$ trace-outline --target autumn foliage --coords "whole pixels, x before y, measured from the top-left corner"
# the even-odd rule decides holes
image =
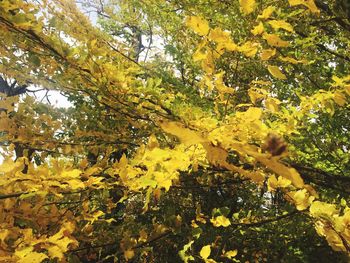
[[[48,1],[0,0],[0,138],[2,161],[0,169],[0,262],[299,262],[347,262],[350,251],[350,174],[349,100],[350,92],[350,7],[347,1],[293,0],[274,1],[242,0],[134,0],[76,1],[66,0]],[[71,107],[63,108],[46,103],[36,97],[42,89],[49,92],[58,91],[69,100]]]

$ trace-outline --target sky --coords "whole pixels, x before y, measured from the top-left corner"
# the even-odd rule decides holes
[[[61,94],[60,93],[60,92],[52,90],[47,91],[45,90],[41,90],[36,92],[31,96],[35,96],[36,100],[44,103],[48,103],[56,107],[67,108],[71,107],[72,105],[67,99],[66,97]]]

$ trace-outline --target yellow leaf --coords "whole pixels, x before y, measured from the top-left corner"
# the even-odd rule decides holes
[[[256,6],[256,4],[255,0],[241,0],[239,1],[240,3],[241,11],[246,15],[251,13],[255,10]]]
[[[326,217],[331,218],[333,215],[338,213],[338,211],[335,205],[334,204],[330,204],[318,201],[315,201],[311,204],[310,209],[310,214],[315,217]]]
[[[74,231],[75,227],[74,223],[69,222],[65,222],[62,226],[59,232],[58,232],[52,236],[50,236],[46,241],[53,245],[47,248],[50,257],[55,258],[57,257],[60,260],[62,260],[64,256],[64,253],[68,250],[68,246],[72,244],[72,245],[77,246],[78,242],[73,238],[68,236]]]
[[[253,182],[260,183],[264,182],[265,177],[264,177],[263,173],[262,173],[258,171],[253,171],[255,172],[249,172],[245,174],[245,178],[246,177],[252,180]]]
[[[230,88],[225,85],[223,80],[224,72],[219,72],[221,73],[215,74],[216,81],[215,79],[215,86],[219,92],[224,94],[229,93],[227,94],[232,94],[234,93],[234,89],[232,88]]]
[[[89,164],[88,159],[86,158],[84,158],[80,163],[79,165],[80,169],[85,169]]]
[[[278,79],[284,80],[288,78],[281,72],[281,70],[276,66],[274,66],[268,65],[268,70],[271,74],[273,76]]]
[[[84,188],[85,187],[84,183],[80,180],[76,179],[70,179],[72,180],[68,180],[65,182],[69,185],[71,189],[75,190],[80,188]]]
[[[82,172],[78,169],[75,169],[71,170],[63,171],[61,174],[62,177],[75,178],[81,177],[80,176],[80,175]]]
[[[249,153],[268,168],[277,174],[289,180],[293,183],[293,185],[299,188],[303,187],[304,186],[304,182],[299,173],[293,168],[288,167],[280,163],[276,160],[273,158],[267,158],[262,156],[262,155],[251,152],[249,152]]]
[[[288,62],[294,64],[307,64],[307,60],[297,60],[291,57],[279,57],[280,60],[284,62]]]
[[[126,168],[128,164],[128,160],[125,154],[123,152],[123,154],[118,163],[117,167],[121,169]]]
[[[148,149],[151,150],[155,148],[158,148],[159,146],[158,140],[157,139],[155,135],[153,133],[149,138],[147,146]]]
[[[266,90],[262,89],[252,88],[250,88],[248,92],[248,94],[253,104],[256,104],[256,102],[261,100],[265,98],[267,94],[266,95]]]
[[[263,37],[267,42],[270,46],[277,47],[287,47],[289,46],[289,42],[282,40],[279,36],[274,34],[270,34],[264,33]]]
[[[222,29],[217,27],[218,28],[212,29],[208,37],[211,40],[216,42],[217,43],[224,43],[230,40],[230,33],[228,32],[223,31]]]
[[[231,225],[231,223],[229,219],[224,216],[217,216],[217,217],[210,219],[210,221],[215,227],[219,227],[221,226],[226,227],[230,225]]]
[[[190,145],[201,143],[205,141],[203,137],[198,134],[198,132],[185,127],[184,125],[178,122],[172,122],[162,121],[161,123],[160,121],[160,126],[164,131],[173,135],[179,138],[182,143]]]
[[[149,187],[146,192],[146,193],[143,209],[143,213],[147,212],[149,208],[149,204],[151,200],[151,196],[153,189],[150,187]]]
[[[207,246],[203,246],[200,252],[200,256],[204,259],[206,259],[210,256],[211,250],[211,249],[210,245],[205,245]]]
[[[193,55],[192,57],[194,62],[200,61],[206,59],[208,54],[205,50],[204,53],[201,49],[197,49]]]
[[[283,176],[279,176],[278,179],[278,186],[282,188],[289,187],[287,186],[291,185],[292,182],[291,181],[287,179],[282,177]]]
[[[278,179],[273,175],[269,177],[268,182],[268,189],[269,191],[273,191],[278,188],[285,188],[289,186],[292,182],[289,180],[281,176],[278,177]]]
[[[332,76],[332,80],[334,81],[334,85],[333,83],[332,86],[336,86],[343,87],[347,85],[347,84],[350,80],[350,75],[348,75],[348,76],[340,78],[336,76]]]
[[[220,45],[221,47],[226,49],[228,51],[237,51],[238,49],[238,47],[230,38],[227,42],[221,43],[217,46],[219,47]]]
[[[264,26],[262,22],[261,22],[251,30],[252,34],[256,36],[257,35],[262,35],[260,34],[264,33]]]
[[[268,60],[276,54],[276,49],[265,49],[265,51],[264,49],[260,55],[261,59],[264,61]]]
[[[209,162],[210,163],[217,166],[224,166],[226,163],[226,159],[228,155],[228,152],[224,149],[220,147],[215,146],[210,142],[205,142],[207,143],[202,143],[202,144],[205,149],[207,153],[206,157]]]
[[[245,56],[249,57],[253,57],[257,53],[259,45],[258,43],[254,43],[250,41],[247,41],[241,46],[237,49],[241,52],[244,53]]]
[[[208,22],[204,19],[202,17],[196,16],[188,16],[186,20],[186,25],[192,29],[192,30],[198,34],[198,35],[203,36],[208,34],[210,28]]]
[[[259,16],[256,18],[261,19],[266,19],[270,18],[270,17],[275,10],[277,8],[273,6],[268,6],[268,7],[264,9],[261,15],[257,15]]]
[[[48,258],[48,256],[43,253],[40,253],[33,251],[33,247],[26,247],[26,248],[19,250],[18,250],[13,254],[19,258],[16,262],[21,263],[40,263],[44,260]]]
[[[62,250],[59,246],[53,245],[48,248],[47,247],[48,253],[49,254],[51,258],[55,258],[62,259],[64,258],[64,254]],[[66,239],[65,237],[64,239]]]
[[[168,180],[163,180],[159,182],[157,182],[159,188],[165,188],[166,193],[170,188],[172,184],[172,180],[170,179],[166,179]]]
[[[273,191],[278,188],[278,182],[275,176],[273,175],[269,177],[268,182],[268,191]]]
[[[231,259],[236,256],[238,252],[236,248],[235,250],[231,250],[226,252],[224,255],[224,257],[226,257],[230,259]]]
[[[214,72],[215,68],[213,53],[211,51],[210,53],[208,52],[205,58],[205,59],[202,60],[201,65],[202,69],[209,75],[210,75]]]
[[[0,166],[0,176],[4,174],[5,173],[13,174],[13,175],[18,171],[19,171],[23,170],[24,164],[24,163],[19,161],[15,162],[11,159],[9,158],[4,161],[3,162]]]
[[[276,30],[280,29],[283,29],[289,32],[294,32],[293,26],[289,23],[283,20],[272,20],[268,22],[272,27],[272,28]]]
[[[336,91],[334,94],[334,98],[333,98],[336,103],[340,106],[344,106],[346,103],[346,99],[345,95],[341,92],[340,91]]]
[[[194,260],[194,257],[192,256],[186,255],[186,253],[191,247],[194,242],[193,240],[183,246],[183,249],[179,251],[179,255],[182,260],[186,263],[191,260]]]
[[[297,191],[291,192],[288,193],[289,197],[291,197],[294,202],[298,211],[303,210],[310,206],[310,205],[315,198],[314,196],[310,196],[306,189],[302,189]]]
[[[314,13],[318,13],[320,12],[315,3],[314,0],[288,0],[290,5],[293,6],[299,5],[303,5],[307,7],[310,11]]]
[[[347,95],[350,96],[350,85],[344,85],[344,88]]]
[[[259,108],[255,107],[251,107],[245,112],[244,113],[244,119],[247,121],[255,121],[260,119],[262,115],[262,110]]]
[[[267,109],[274,113],[279,111],[279,107],[280,101],[278,99],[274,98],[267,98],[265,101],[265,105]]]
[[[129,250],[124,251],[124,256],[127,261],[130,259],[132,259],[135,255],[135,254],[134,250],[129,249]]]

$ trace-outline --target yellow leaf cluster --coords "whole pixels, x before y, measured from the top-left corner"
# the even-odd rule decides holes
[[[254,157],[268,168],[277,174],[291,181],[293,185],[299,188],[301,188],[304,186],[304,182],[299,173],[293,168],[288,167],[280,163],[276,160],[273,158],[266,158],[265,156],[253,153],[252,153]]]
[[[224,226],[222,227],[227,227],[232,224],[231,223],[229,219],[224,216],[220,215],[221,216],[218,216],[214,218],[210,219],[210,221],[215,227],[219,227]]]
[[[216,51],[220,54],[222,54],[225,50],[230,51],[236,51],[238,48],[231,38],[230,32],[224,31],[220,28],[216,28],[210,31],[210,33],[208,37],[211,41],[213,41],[217,44]]]
[[[254,57],[257,52],[260,45],[258,43],[250,42],[252,41],[247,41],[242,45],[238,47],[238,51],[242,52],[245,56],[250,57]]]
[[[349,217],[348,212],[343,216],[335,218],[336,222],[336,224],[334,227],[331,222],[322,220],[317,221],[315,227],[318,234],[325,237],[329,245],[336,251],[341,251],[345,252],[348,251],[344,244],[344,242],[345,242],[349,243],[350,239],[350,230],[348,226],[349,226]],[[345,224],[347,223],[348,225]]]
[[[322,218],[327,217],[325,218],[330,218],[334,215],[338,213],[338,211],[335,205],[333,204],[329,204],[324,202],[318,201],[314,201],[311,205],[309,209],[311,215],[317,218]]]
[[[300,210],[304,210],[309,207],[315,198],[314,196],[310,196],[310,195],[306,189],[302,189],[297,191],[291,192],[289,192],[288,195],[292,200],[296,206],[297,209]]]
[[[187,255],[187,252],[191,247],[194,242],[192,239],[192,241],[188,241],[190,242],[184,245],[182,250],[179,251],[179,255],[182,260],[186,263],[190,261],[193,261],[194,259],[194,257],[190,255]]]
[[[291,181],[287,179],[282,177],[283,176],[279,176],[278,179],[273,175],[269,177],[268,182],[268,189],[269,191],[273,191],[278,188],[284,188],[288,187],[292,183]]]

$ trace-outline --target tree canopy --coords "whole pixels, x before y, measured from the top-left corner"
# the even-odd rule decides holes
[[[0,0],[0,142],[3,159],[0,170],[0,262],[300,262],[348,262],[350,250],[350,154],[350,103],[350,3],[346,0],[285,0],[281,1],[229,0]],[[34,95],[41,89],[59,92],[70,100],[71,108],[62,108],[37,100]]]

